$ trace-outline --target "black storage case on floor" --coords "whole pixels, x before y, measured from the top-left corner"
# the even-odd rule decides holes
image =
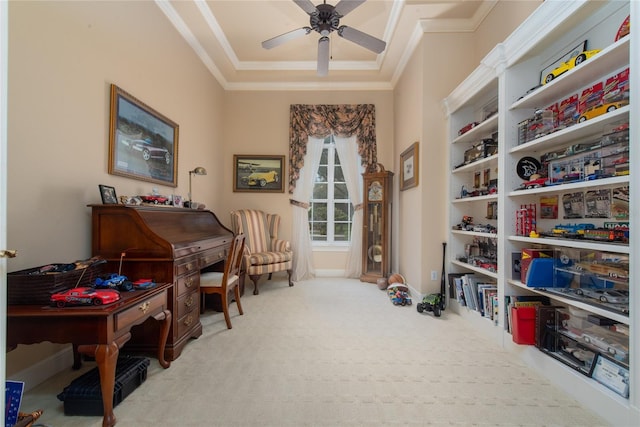
[[[104,415],[98,367],[96,367],[72,381],[57,397],[64,402],[64,415],[99,416]],[[117,363],[113,399],[114,408],[146,380],[148,367],[150,363],[149,358],[139,357],[120,357]]]

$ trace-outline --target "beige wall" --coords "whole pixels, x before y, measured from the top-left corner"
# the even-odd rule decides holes
[[[214,196],[224,187],[215,171],[223,169],[223,160],[218,154],[222,139],[222,106],[223,91],[154,4],[149,2],[9,2],[8,198],[8,247],[19,250],[19,257],[8,261],[8,272],[53,262],[67,262],[91,256],[90,241],[90,209],[85,205],[100,202],[98,184],[114,185],[118,195],[147,194],[153,189],[151,184],[107,174],[109,103],[109,84],[114,83],[176,122],[180,125],[178,188],[157,186],[162,193],[188,193],[188,170],[197,165],[206,166],[210,175],[194,180],[194,191],[209,207],[221,209],[220,200]],[[11,374],[56,351],[58,346],[43,345],[23,347],[7,354],[7,375]],[[144,25],[145,22],[166,22],[165,26]]]
[[[378,145],[378,160],[389,170],[396,171],[393,159],[393,118],[394,104],[392,91],[327,91],[315,92],[292,91],[263,92],[229,92],[225,95],[224,130],[224,144],[218,149],[224,160],[224,166],[219,173],[228,181],[218,196],[226,211],[241,208],[260,208],[282,215],[281,235],[288,240],[291,236],[292,211],[289,202],[288,188],[282,193],[268,193],[264,194],[232,192],[232,160],[234,154],[256,154],[285,155],[288,163],[289,121],[289,108],[291,104],[374,104],[376,109],[376,129]],[[314,253],[314,265],[317,270],[343,270],[345,260],[344,253],[319,251]],[[229,221],[227,212],[221,212],[219,216],[225,224]]]

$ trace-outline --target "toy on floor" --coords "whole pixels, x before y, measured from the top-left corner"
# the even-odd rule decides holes
[[[389,284],[387,288],[387,292],[389,297],[391,301],[394,305],[401,305],[403,306],[412,304],[412,300],[410,295],[408,286],[406,285],[404,277],[401,275],[396,273],[391,275],[388,280]]]
[[[441,317],[441,312],[444,308],[445,303],[443,298],[441,294],[437,293],[433,293],[424,296],[422,302],[417,304],[417,310],[420,314],[425,311],[429,312],[433,312],[435,317]]]

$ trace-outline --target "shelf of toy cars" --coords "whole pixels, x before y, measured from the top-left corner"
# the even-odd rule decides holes
[[[627,36],[603,49],[596,55],[574,68],[513,103],[509,109],[534,108],[543,108],[555,102],[559,101],[562,97],[581,90],[585,84],[602,78],[629,64],[630,60],[629,47],[631,38]]]
[[[494,165],[497,166],[498,155],[496,154],[491,156],[483,158],[462,166],[453,169],[452,173],[466,173],[470,172],[479,171]]]
[[[630,252],[629,245],[620,243],[601,243],[593,240],[561,239],[548,238],[544,237],[534,238],[522,236],[511,235],[506,238],[510,241],[526,243],[530,245],[536,244],[583,249],[606,252],[611,252],[625,254],[629,254]]]
[[[515,197],[537,195],[544,193],[564,193],[579,190],[593,188],[601,188],[607,186],[613,186],[628,185],[630,181],[630,175],[624,175],[594,180],[572,182],[530,189],[514,190],[508,193],[508,197]]]
[[[498,276],[497,272],[493,272],[487,269],[475,266],[458,260],[452,259],[451,262],[453,264],[461,267],[465,269],[479,273],[485,276],[490,277],[497,280]]]
[[[628,313],[624,313],[605,306],[595,300],[591,300],[594,302],[587,302],[586,298],[580,300],[571,295],[564,295],[558,292],[552,292],[551,288],[548,290],[541,288],[536,288],[528,287],[520,281],[516,280],[506,280],[510,285],[541,295],[547,296],[551,298],[555,301],[554,304],[559,303],[578,308],[613,320],[626,325],[630,324]]]
[[[556,149],[564,144],[591,137],[598,138],[606,134],[605,128],[615,126],[615,124],[629,121],[630,104],[623,107],[591,119],[557,131],[517,146],[513,147],[507,151],[511,154],[534,151],[539,152],[551,149]]]
[[[453,235],[454,234],[469,236],[478,237],[482,237],[486,238],[497,239],[499,238],[497,233],[482,232],[470,231],[456,229],[452,229],[451,231]]]
[[[476,196],[460,197],[451,200],[451,203],[466,203],[470,202],[491,201],[497,201],[498,197],[498,196],[499,195],[497,193],[485,195]]]
[[[452,144],[457,144],[467,142],[471,142],[478,141],[492,133],[498,130],[498,114],[496,113],[490,117],[485,120],[481,122],[470,130],[459,136],[458,136],[451,141]]]

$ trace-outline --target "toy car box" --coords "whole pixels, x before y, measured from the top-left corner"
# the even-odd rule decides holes
[[[521,282],[527,284],[527,273],[533,259],[536,258],[553,258],[554,254],[552,250],[530,249],[526,248],[522,249],[521,256],[520,270],[521,274]]]
[[[64,415],[99,416],[103,415],[103,405],[98,367],[96,367],[73,380],[57,397],[64,402]],[[140,385],[146,380],[148,367],[150,363],[149,358],[139,357],[127,357],[121,356],[117,361],[113,399],[114,408],[120,403]]]
[[[64,264],[58,263],[7,273],[7,303],[11,305],[49,305],[51,295],[79,286],[88,286],[101,274],[104,263],[98,259],[86,261],[87,265],[78,266],[79,262]]]

